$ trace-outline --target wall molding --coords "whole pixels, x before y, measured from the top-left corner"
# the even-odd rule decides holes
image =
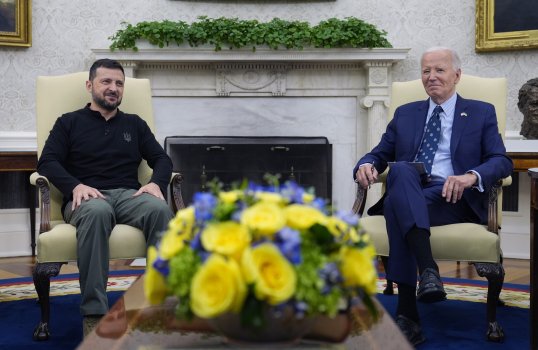
[[[36,151],[37,147],[37,139],[35,131],[31,132],[19,131],[0,131],[0,151],[6,152],[11,151]]]

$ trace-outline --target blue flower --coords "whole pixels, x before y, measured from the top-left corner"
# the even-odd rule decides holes
[[[276,233],[275,237],[274,242],[277,246],[283,255],[293,264],[297,265],[301,263],[302,259],[300,247],[301,241],[299,232],[290,228],[286,227]]]
[[[170,272],[169,263],[168,261],[161,258],[162,257],[157,257],[152,266],[164,276],[168,276],[169,272]]]
[[[350,226],[357,226],[359,221],[359,217],[358,215],[348,211],[340,210],[336,212],[336,216],[346,223]]]
[[[193,238],[190,243],[190,247],[195,251],[197,252],[203,263],[209,257],[210,253],[206,251],[202,244],[201,239],[201,231],[198,231]]]
[[[319,210],[323,213],[327,215],[329,214],[327,207],[327,201],[321,198],[315,198],[310,205],[315,208]]]
[[[246,191],[250,193],[254,193],[259,191],[263,191],[263,187],[261,185],[251,182],[249,182],[247,187]]]
[[[304,319],[309,308],[307,303],[303,301],[291,300],[290,301],[276,305],[271,308],[271,312],[274,318],[281,318],[284,314],[286,308],[291,307],[296,319]]]
[[[286,198],[292,203],[304,204],[303,203],[303,195],[305,191],[305,190],[296,183],[292,181],[287,181],[281,189],[281,195]]]
[[[303,301],[298,301],[294,303],[294,310],[295,316],[297,319],[301,319],[305,317],[306,313],[308,310],[308,304]]]
[[[323,268],[319,272],[320,277],[324,282],[324,286],[322,289],[322,294],[328,294],[334,286],[339,286],[343,282],[343,278],[340,272],[336,263],[334,262],[330,262],[325,264]]]
[[[195,217],[197,222],[203,222],[209,220],[213,217],[213,210],[217,203],[217,198],[213,194],[209,193],[198,192],[194,196],[193,200],[193,204],[195,209]]]
[[[242,210],[238,210],[232,213],[231,218],[232,220],[236,222],[240,222],[241,217],[243,210],[241,209]]]

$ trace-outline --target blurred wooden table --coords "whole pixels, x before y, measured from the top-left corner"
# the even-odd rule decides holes
[[[178,321],[174,316],[174,309],[175,303],[173,299],[161,306],[150,306],[143,295],[143,276],[138,279],[133,284],[103,318],[92,333],[84,339],[77,349],[82,350],[109,349],[140,349],[151,350],[175,348],[205,349],[222,348],[235,348],[234,344],[230,344],[222,337],[212,332],[204,321],[198,320],[190,323]],[[340,324],[325,327],[316,327],[318,331],[297,344],[282,344],[301,349],[309,348],[377,350],[381,349],[386,350],[396,349],[400,350],[413,349],[399,330],[388,313],[378,304],[381,314],[380,320],[372,325],[367,313],[359,311],[353,313],[351,334],[344,343],[334,343],[309,340],[315,337],[331,336],[340,329]],[[273,344],[265,349],[274,348]]]
[[[28,199],[27,197],[29,212],[30,210],[30,228],[32,256],[35,256],[35,249],[36,245],[35,236],[36,223],[35,216],[36,211],[35,207],[36,195],[36,190],[34,186],[30,185],[29,180],[30,174],[36,170],[37,162],[37,152],[6,152],[2,151],[0,154],[0,172],[10,172],[21,171],[27,173],[28,177],[27,183]]]

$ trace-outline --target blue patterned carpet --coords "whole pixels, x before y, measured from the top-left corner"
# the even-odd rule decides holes
[[[501,297],[508,306],[498,308],[498,319],[505,330],[507,340],[502,344],[496,344],[485,341],[486,319],[486,308],[485,301],[487,286],[484,282],[445,278],[444,282],[448,295],[448,301],[434,304],[419,304],[422,325],[427,341],[417,348],[421,350],[433,349],[529,349],[529,318],[528,307],[529,303],[528,286],[509,284],[505,284]],[[77,275],[63,275],[51,282],[51,315],[50,326],[52,334],[49,341],[35,343],[32,339],[32,332],[40,317],[40,311],[32,281],[28,278],[20,278],[0,281],[0,350],[39,349],[68,350],[75,349],[82,339],[82,321],[78,311],[80,299]],[[143,271],[117,271],[111,273],[108,290],[109,301],[111,306],[136,278]],[[390,314],[395,315],[397,296],[385,296],[379,293],[378,298]],[[384,287],[385,279],[379,278],[378,287],[380,292]]]

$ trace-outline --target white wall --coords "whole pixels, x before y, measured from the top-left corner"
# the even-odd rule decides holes
[[[222,16],[268,21],[274,17],[292,20],[304,20],[315,24],[322,20],[333,17],[342,18],[354,16],[371,23],[388,32],[388,38],[395,48],[410,48],[408,59],[396,65],[393,75],[395,82],[418,78],[418,60],[422,51],[428,47],[441,45],[453,47],[459,52],[463,62],[463,72],[490,77],[506,76],[509,83],[506,133],[518,135],[523,117],[517,109],[517,98],[519,87],[528,80],[538,76],[538,56],[535,51],[515,51],[477,54],[474,50],[475,24],[475,1],[463,0],[441,1],[407,0],[342,0],[314,2],[255,0],[235,2],[231,1],[213,1],[129,0],[106,2],[95,0],[76,1],[68,0],[34,0],[32,6],[32,48],[0,47],[0,145],[5,134],[22,135],[35,131],[35,78],[39,75],[54,75],[86,70],[94,59],[91,49],[108,47],[110,43],[108,39],[119,28],[122,21],[133,23],[146,20],[182,20],[190,22],[202,15],[215,18]],[[20,251],[19,246],[26,247],[28,242],[19,242],[18,246],[7,253],[0,251],[0,256]],[[14,232],[24,232],[27,224],[21,222]],[[11,241],[2,230],[0,236],[1,242]],[[1,211],[2,218],[7,215],[11,212]],[[17,235],[27,237],[26,233]]]

